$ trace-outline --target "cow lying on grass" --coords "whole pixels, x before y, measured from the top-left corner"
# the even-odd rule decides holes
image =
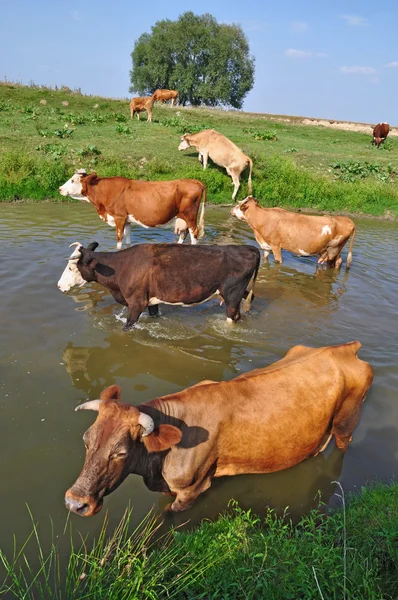
[[[236,217],[240,220],[246,221],[253,230],[257,242],[264,251],[265,260],[272,250],[275,261],[282,263],[282,248],[300,256],[319,256],[318,263],[327,263],[327,266],[338,269],[342,263],[341,251],[351,235],[351,241],[347,258],[347,268],[349,268],[352,260],[352,249],[356,230],[354,222],[346,216],[314,216],[295,213],[279,208],[264,208],[260,207],[257,200],[249,196],[231,209],[231,215]]]
[[[101,509],[104,497],[118,487],[130,473],[140,474],[149,490],[169,493],[176,496],[170,507],[173,512],[188,509],[198,496],[210,487],[213,477],[251,473],[270,473],[288,468],[324,450],[334,434],[337,447],[343,451],[347,449],[358,420],[362,403],[373,379],[372,366],[356,357],[361,344],[355,341],[347,344],[318,348],[299,346],[292,347],[283,359],[267,367],[260,368],[226,382],[203,381],[193,387],[135,406],[120,402],[121,389],[116,385],[110,386],[101,393],[100,399],[89,401],[75,408],[99,412],[96,421],[85,433],[86,458],[80,477],[66,493],[65,502],[68,509],[83,516],[92,516]]]
[[[148,181],[134,180],[123,177],[111,177],[99,178],[95,172],[88,175],[84,169],[80,169],[63,185],[58,189],[61,195],[89,202],[95,207],[100,218],[111,226],[116,227],[117,248],[121,250],[123,238],[126,237],[126,243],[130,246],[130,224],[136,224],[146,228],[159,226],[167,223],[176,217],[175,233],[179,235],[179,243],[183,243],[189,231],[192,244],[196,244],[198,239],[204,236],[204,211],[206,199],[206,186],[198,180],[188,179],[182,179],[167,181]],[[198,221],[199,208],[202,201],[200,216]]]
[[[152,316],[158,314],[158,303],[187,306],[199,304],[218,296],[225,301],[228,320],[235,322],[240,319],[240,306],[242,299],[246,298],[245,309],[249,309],[253,294],[253,289],[260,262],[260,252],[253,246],[218,245],[196,246],[184,246],[176,244],[140,244],[119,252],[94,252],[99,243],[93,242],[86,248],[76,241],[76,248],[68,260],[68,264],[58,282],[58,288],[65,293],[75,286],[82,286],[87,282],[97,282],[109,290],[117,302],[128,307],[127,321],[124,330],[130,330],[138,320],[141,313],[147,308]]]

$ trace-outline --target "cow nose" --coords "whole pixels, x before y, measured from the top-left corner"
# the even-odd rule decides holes
[[[76,499],[65,496],[65,502],[66,508],[72,512],[73,512],[82,516],[86,513],[89,508],[89,504],[85,502],[80,501]]]

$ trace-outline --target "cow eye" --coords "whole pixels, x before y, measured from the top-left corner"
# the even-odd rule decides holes
[[[110,457],[111,460],[114,459],[125,457],[127,454],[127,452],[125,451],[119,451],[111,454]]]

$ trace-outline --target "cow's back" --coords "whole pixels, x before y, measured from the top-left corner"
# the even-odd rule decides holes
[[[247,163],[247,157],[238,146],[222,134],[210,128],[199,133],[196,139],[199,150],[206,150],[209,154],[211,160],[220,166],[229,166],[233,163]]]
[[[209,432],[208,448],[217,446],[217,476],[254,472],[269,472],[286,468],[301,461],[317,449],[330,428],[333,417],[353,390],[365,394],[372,381],[373,376],[371,366],[355,356],[361,344],[353,342],[349,344],[316,349],[298,346],[291,349],[283,359],[267,367],[253,371],[228,382],[210,383],[203,387],[194,387],[169,397],[178,417],[189,425],[199,425]]]

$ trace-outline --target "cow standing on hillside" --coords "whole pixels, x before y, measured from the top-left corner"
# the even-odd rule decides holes
[[[235,200],[240,184],[240,177],[242,172],[249,166],[248,190],[250,195],[252,192],[252,172],[253,164],[251,158],[247,156],[230,140],[218,132],[212,129],[207,129],[195,134],[184,134],[181,138],[181,142],[177,150],[185,150],[192,146],[198,150],[199,153],[198,160],[203,163],[203,169],[206,169],[209,156],[215,164],[226,169],[228,175],[232,178],[234,189],[231,199]]]
[[[279,208],[264,208],[260,207],[257,200],[249,196],[231,209],[231,215],[236,217],[240,220],[246,221],[253,230],[257,242],[264,251],[265,261],[272,250],[275,261],[282,263],[282,248],[300,256],[319,256],[318,263],[327,263],[327,266],[338,268],[342,265],[341,251],[351,235],[351,241],[347,259],[347,268],[349,268],[352,260],[352,250],[356,229],[354,222],[346,216],[315,216],[299,214]]]
[[[156,89],[152,96],[153,102],[159,102],[163,103],[169,101],[167,100],[171,100],[171,106],[174,106],[177,102],[179,92],[176,90],[160,89]]]
[[[130,245],[130,224],[134,223],[146,228],[159,226],[167,223],[176,217],[175,233],[179,235],[179,244],[184,241],[189,231],[192,245],[204,235],[204,210],[206,199],[206,188],[201,181],[190,179],[183,179],[153,182],[117,177],[99,178],[96,173],[87,174],[85,169],[81,169],[58,190],[61,195],[89,202],[95,207],[100,218],[111,226],[116,227],[117,248],[121,249],[124,236]],[[198,224],[198,215],[201,202],[202,206]]]
[[[81,474],[65,496],[66,508],[82,516],[91,516],[101,510],[104,497],[114,491],[130,473],[140,474],[149,490],[173,494],[172,511],[185,511],[211,484],[214,477],[253,473],[270,473],[286,469],[322,452],[334,435],[336,446],[343,452],[347,449],[358,421],[362,404],[373,379],[372,366],[356,357],[361,344],[356,342],[320,348],[295,346],[278,362],[241,375],[229,381],[217,382],[206,380],[184,390],[136,406],[120,402],[121,390],[116,384],[101,392],[100,398],[77,406],[76,410],[93,410],[99,412],[96,421],[85,433],[86,458]]]
[[[390,128],[389,124],[385,122],[381,122],[374,127],[373,132],[372,144],[377,146],[377,148],[379,148],[382,142],[383,143],[387,137],[389,132],[390,132]]]
[[[132,119],[136,113],[137,119],[140,120],[140,113],[147,111],[147,122],[152,122],[152,117],[153,97],[134,97],[130,102],[130,115]]]

